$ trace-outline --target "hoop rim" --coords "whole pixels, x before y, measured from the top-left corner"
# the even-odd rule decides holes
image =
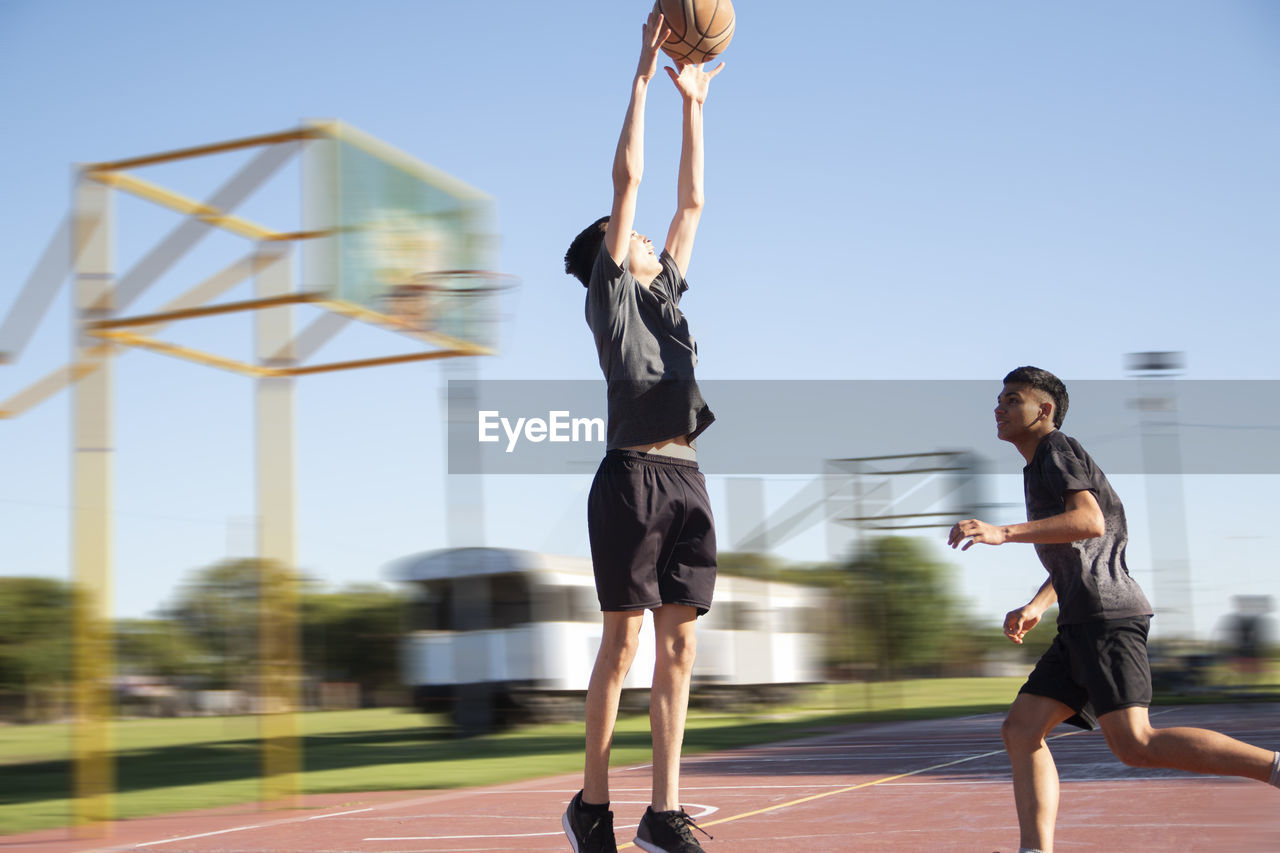
[[[519,285],[520,278],[512,274],[483,269],[453,269],[418,273],[413,275],[411,284],[402,285],[398,287],[416,290],[457,293],[476,293],[497,292],[514,288]],[[491,285],[455,288],[442,286],[433,282],[444,278],[489,279],[495,283]]]

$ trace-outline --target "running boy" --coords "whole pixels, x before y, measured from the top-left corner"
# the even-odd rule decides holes
[[[1029,603],[1006,614],[1003,632],[1017,644],[1055,601],[1059,604],[1058,634],[1021,689],[1003,725],[1002,735],[1010,759],[1023,853],[1052,852],[1059,790],[1057,771],[1044,739],[1057,724],[1065,722],[1090,730],[1100,725],[1110,750],[1126,764],[1251,778],[1280,787],[1280,755],[1208,730],[1193,728],[1154,729],[1147,718],[1152,689],[1146,645],[1152,609],[1124,563],[1127,530],[1123,506],[1103,473],[1079,443],[1058,431],[1069,406],[1066,388],[1057,377],[1039,368],[1021,366],[1007,375],[995,409],[997,437],[1013,444],[1025,459],[1024,485],[1028,522],[999,527],[973,518],[960,521],[950,529],[948,544],[967,550],[972,544],[1032,543],[1049,576]]]
[[[656,650],[650,705],[653,750],[652,799],[638,826],[635,844],[650,853],[702,853],[690,830],[693,820],[679,804],[678,772],[695,650],[695,620],[711,606],[716,570],[715,534],[705,484],[697,465],[694,440],[714,419],[695,382],[696,346],[677,303],[688,286],[685,277],[703,204],[703,106],[711,80],[724,66],[705,72],[698,64],[666,69],[683,99],[683,136],[678,178],[678,205],[661,254],[633,226],[643,161],[643,120],[648,83],[655,73],[658,50],[670,31],[656,9],[644,24],[642,48],[613,165],[613,200],[610,215],[592,224],[575,238],[565,257],[565,268],[586,286],[586,320],[594,335],[608,396],[607,453],[598,470],[589,495],[588,522],[597,592],[603,614],[602,640],[587,690],[584,787],[570,802],[561,821],[575,853],[616,852],[608,779],[609,759],[622,684],[635,657],[645,610],[653,610]]]

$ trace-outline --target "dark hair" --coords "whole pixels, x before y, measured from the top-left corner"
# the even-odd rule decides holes
[[[597,220],[577,235],[572,242],[564,257],[565,272],[576,277],[584,287],[588,286],[591,272],[604,237],[605,226],[611,218],[607,215]]]
[[[1024,385],[1047,394],[1051,397],[1054,405],[1053,416],[1054,428],[1060,428],[1067,412],[1069,403],[1068,393],[1063,382],[1050,372],[1033,366],[1023,366],[1015,369],[1005,376],[1003,382],[1007,384],[1017,384]]]

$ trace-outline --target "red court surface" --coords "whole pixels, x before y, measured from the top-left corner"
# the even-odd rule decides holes
[[[709,853],[799,853],[803,851],[1017,851],[1017,833],[1008,768],[999,737],[1000,714],[952,720],[855,725],[820,737],[691,757],[682,766],[684,805],[716,839],[700,838]],[[563,806],[581,782],[575,774],[486,788],[310,797],[302,809],[263,811],[251,806],[120,822],[108,838],[72,840],[64,830],[0,838],[0,852],[71,853],[136,850],[152,853],[459,853],[474,851],[569,851],[559,825]],[[1127,768],[1111,756],[1100,734],[1059,728],[1051,744],[1062,780],[1057,851],[1280,851],[1280,791],[1253,781]],[[1156,726],[1191,725],[1213,728],[1267,748],[1280,748],[1280,704],[1153,708]],[[636,849],[628,843],[648,800],[648,766],[614,769],[612,792],[619,849]]]

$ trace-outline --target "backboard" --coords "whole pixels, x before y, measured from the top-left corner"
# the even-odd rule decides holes
[[[492,197],[340,121],[312,122],[315,131],[304,150],[304,221],[307,232],[321,235],[304,243],[303,288],[323,295],[326,300],[387,317],[412,330],[433,331],[479,344],[469,330],[479,334],[491,324],[458,319],[459,312],[487,310],[488,280],[478,272],[493,269],[496,245]],[[449,306],[449,330],[438,328],[439,305]]]

